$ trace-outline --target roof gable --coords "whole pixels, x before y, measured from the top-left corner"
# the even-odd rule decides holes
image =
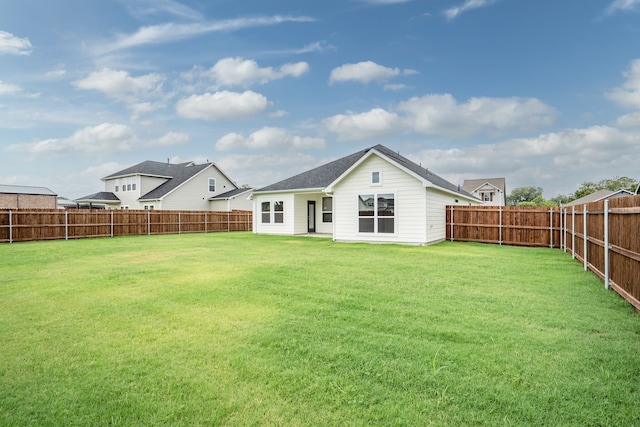
[[[614,191],[605,189],[601,189],[594,192],[588,195],[575,200],[564,205],[565,206],[572,206],[590,203],[612,198],[629,196],[634,194],[626,190],[620,190]]]
[[[476,200],[476,197],[464,191],[460,187],[449,182],[419,165],[382,145],[371,147],[284,180],[260,189],[255,192],[270,192],[317,189],[325,189],[333,186],[346,176],[368,156],[375,154],[399,167],[409,174],[422,181],[427,185],[432,185],[447,191],[450,191]]]
[[[466,192],[472,193],[487,184],[491,186],[504,193],[506,193],[506,182],[505,178],[485,178],[481,179],[474,179],[464,180],[462,187]]]

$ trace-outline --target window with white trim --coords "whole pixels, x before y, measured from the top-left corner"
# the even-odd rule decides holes
[[[144,210],[154,210],[154,205],[144,205]]]
[[[373,171],[371,174],[371,184],[373,185],[377,185],[381,184],[381,172],[377,171]]]
[[[332,223],[332,206],[333,198],[331,197],[323,197],[322,200],[322,222],[325,223]]]
[[[216,186],[216,182],[215,178],[209,178],[208,181],[208,186],[209,192],[215,192],[216,190],[215,191]]]
[[[283,224],[284,222],[284,202],[282,201],[275,201],[273,204],[273,211],[274,209],[273,216],[273,222],[277,224]]]
[[[268,201],[261,203],[261,223],[266,224],[284,224],[284,201],[274,201],[272,202]]]
[[[395,231],[395,194],[391,193],[386,193],[382,194],[364,194],[358,196],[358,231],[361,233],[378,233],[393,234]]]
[[[271,211],[271,207],[270,209],[271,203],[269,202],[262,202],[261,207],[261,222],[266,224],[270,223]]]

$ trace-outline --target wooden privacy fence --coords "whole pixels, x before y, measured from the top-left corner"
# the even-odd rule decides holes
[[[562,230],[562,219],[559,208],[503,206],[448,206],[446,216],[447,231],[446,238],[452,241],[456,240],[511,245],[561,247]]]
[[[624,197],[577,206],[558,208],[468,206],[448,206],[446,215],[447,239],[453,240],[512,245],[535,246],[546,246],[552,248],[561,248],[583,263],[585,270],[591,271],[603,280],[606,288],[612,288],[640,312],[640,196]]]
[[[9,243],[26,241],[72,239],[96,237],[109,237],[133,235],[142,235],[247,231],[252,230],[252,211],[217,212],[203,211],[134,210],[80,210],[0,210],[0,241]]]
[[[585,270],[592,271],[604,281],[605,287],[613,289],[640,311],[640,196],[624,197],[581,205],[563,208],[562,213],[565,219],[564,240],[564,250],[571,252],[572,256],[582,262]]]

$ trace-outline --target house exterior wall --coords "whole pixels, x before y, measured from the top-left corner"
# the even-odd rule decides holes
[[[115,205],[116,209],[124,207],[128,207],[130,209],[142,209],[142,208],[137,200],[140,196],[142,194],[140,189],[141,185],[139,176],[125,177],[128,179],[133,179],[132,183],[135,183],[137,189],[127,191],[122,188],[125,178],[115,178],[113,179],[105,180],[105,191],[114,193],[121,201],[120,205]],[[114,191],[116,186],[118,186],[118,192]]]
[[[24,194],[4,193],[0,193],[0,208],[5,209],[57,209],[57,197],[54,195],[40,195]]]
[[[233,198],[225,200],[214,200],[210,201],[209,210],[214,211],[221,211],[246,210],[251,211],[253,208],[253,202],[247,198],[248,194],[246,193]]]
[[[371,156],[362,163],[340,182],[335,186],[333,194],[334,199],[334,241],[350,241],[400,243],[422,244],[426,242],[426,234],[425,207],[427,202],[425,189],[421,181],[415,178],[396,166],[377,156]],[[391,193],[395,194],[394,207],[395,220],[393,233],[360,233],[358,218],[358,196],[364,194],[386,194]],[[371,178],[372,172],[380,172],[380,184],[371,184]]]
[[[490,206],[505,206],[506,202],[504,193],[493,186],[489,184],[486,184],[474,191],[472,194],[481,200],[483,200],[483,205]],[[483,197],[483,193],[493,193],[493,200],[484,201]]]
[[[207,210],[211,207],[208,198],[238,188],[230,181],[216,168],[211,166],[192,178],[181,186],[173,190],[170,194],[166,195],[155,209],[172,210]],[[208,192],[209,177],[216,179],[215,192]]]
[[[254,225],[253,229],[255,234],[266,234],[289,235],[295,234],[295,221],[296,211],[295,195],[292,193],[273,193],[271,194],[264,194],[254,195]],[[262,223],[262,216],[261,207],[263,202],[269,202],[273,212],[273,206],[276,201],[282,201],[284,204],[284,219],[283,223],[274,223],[272,214],[270,217],[270,223]]]
[[[446,205],[463,205],[467,206],[471,204],[477,205],[481,204],[480,201],[472,202],[467,199],[463,199],[454,195],[432,187],[427,187],[426,192],[427,201],[426,208],[426,225],[427,231],[425,244],[430,244],[442,241],[446,238]]]
[[[332,234],[333,230],[333,222],[322,222],[322,198],[327,196],[323,193],[315,193],[302,193],[296,194],[294,198],[295,206],[295,217],[294,234],[304,234],[308,233],[308,202],[311,201],[315,202],[315,233],[326,234]]]

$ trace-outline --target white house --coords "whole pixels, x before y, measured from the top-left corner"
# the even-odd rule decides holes
[[[417,164],[381,145],[377,145],[260,189],[253,192],[254,212],[254,233],[263,234],[299,235],[313,233],[332,236],[335,241],[416,244],[431,244],[445,239],[445,206],[459,204],[465,205],[480,204],[480,200]]]
[[[471,179],[463,181],[462,189],[480,199],[484,205],[491,206],[506,206],[506,182],[505,178],[488,178],[484,179]]]
[[[166,162],[145,161],[102,178],[106,190],[77,199],[75,202],[115,209],[182,210],[223,210],[228,211],[236,209],[251,210],[252,204],[248,197],[251,189],[241,189],[217,166],[213,163],[196,164],[192,162],[173,164]]]

